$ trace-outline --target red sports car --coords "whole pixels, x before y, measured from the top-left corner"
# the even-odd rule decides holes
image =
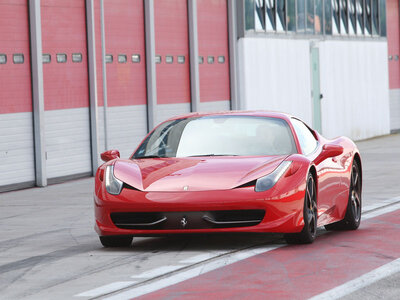
[[[289,243],[311,243],[315,240],[317,227],[324,225],[326,229],[357,229],[360,223],[362,178],[361,159],[356,145],[346,137],[327,140],[300,120],[292,116],[282,113],[256,111],[252,112],[232,112],[219,113],[195,113],[169,119],[150,132],[129,159],[121,159],[118,150],[105,151],[101,156],[105,163],[99,167],[95,179],[95,228],[103,245],[109,247],[130,245],[134,236],[145,236],[178,233],[231,232],[281,232]]]

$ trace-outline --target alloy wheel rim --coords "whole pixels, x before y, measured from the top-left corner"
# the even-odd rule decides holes
[[[355,165],[353,165],[351,179],[351,192],[350,196],[352,212],[353,212],[354,219],[357,223],[360,219],[361,213],[361,209],[360,188],[360,181],[358,169]]]
[[[310,178],[307,185],[306,200],[306,213],[308,225],[309,232],[313,238],[316,234],[316,230],[317,226],[316,222],[317,218],[317,214],[315,197],[316,197],[314,181],[312,178]]]

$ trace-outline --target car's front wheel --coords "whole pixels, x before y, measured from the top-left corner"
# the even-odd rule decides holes
[[[310,173],[308,176],[305,196],[304,203],[303,215],[304,221],[304,225],[303,230],[299,233],[291,233],[284,236],[287,243],[294,244],[304,244],[311,243],[315,240],[316,236],[317,226],[317,210],[316,187],[315,182],[313,177]]]
[[[127,247],[131,245],[133,238],[132,236],[99,236],[101,243],[104,247]]]
[[[362,182],[360,169],[358,165],[357,161],[354,161],[352,167],[348,202],[346,212],[344,219],[338,222],[331,224],[325,225],[326,230],[354,230],[358,228],[360,224],[361,218],[361,204],[362,206],[361,197],[361,192]]]

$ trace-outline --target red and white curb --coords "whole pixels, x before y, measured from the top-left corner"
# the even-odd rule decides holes
[[[130,299],[148,294],[174,285],[209,272],[270,251],[287,246],[285,244],[273,245],[259,245],[249,248],[232,252],[215,252],[200,254],[180,261],[174,265],[168,265],[146,271],[141,274],[130,276],[135,280],[115,282],[75,295],[77,297],[86,297],[92,299],[105,296],[107,300],[126,299]],[[383,273],[380,269],[385,270],[384,266],[378,268],[372,271],[333,289],[316,296],[317,297],[328,297],[320,299],[331,299],[335,293],[339,295],[338,290],[342,293],[340,297],[348,294],[372,283],[378,280],[397,272],[400,264],[396,260],[388,264],[387,268],[391,268],[392,272]],[[362,219],[366,220],[380,216],[400,209],[400,197],[387,200],[380,201],[379,204],[368,206],[363,209],[363,214]],[[348,286],[352,281],[351,288]]]

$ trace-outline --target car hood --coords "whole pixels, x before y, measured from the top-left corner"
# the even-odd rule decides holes
[[[184,191],[225,190],[234,188],[254,180],[272,172],[287,156],[229,157],[208,157],[164,158],[155,158],[128,160],[116,160],[114,167],[114,175],[127,184],[139,190],[148,192],[163,191],[171,191],[169,192]]]

